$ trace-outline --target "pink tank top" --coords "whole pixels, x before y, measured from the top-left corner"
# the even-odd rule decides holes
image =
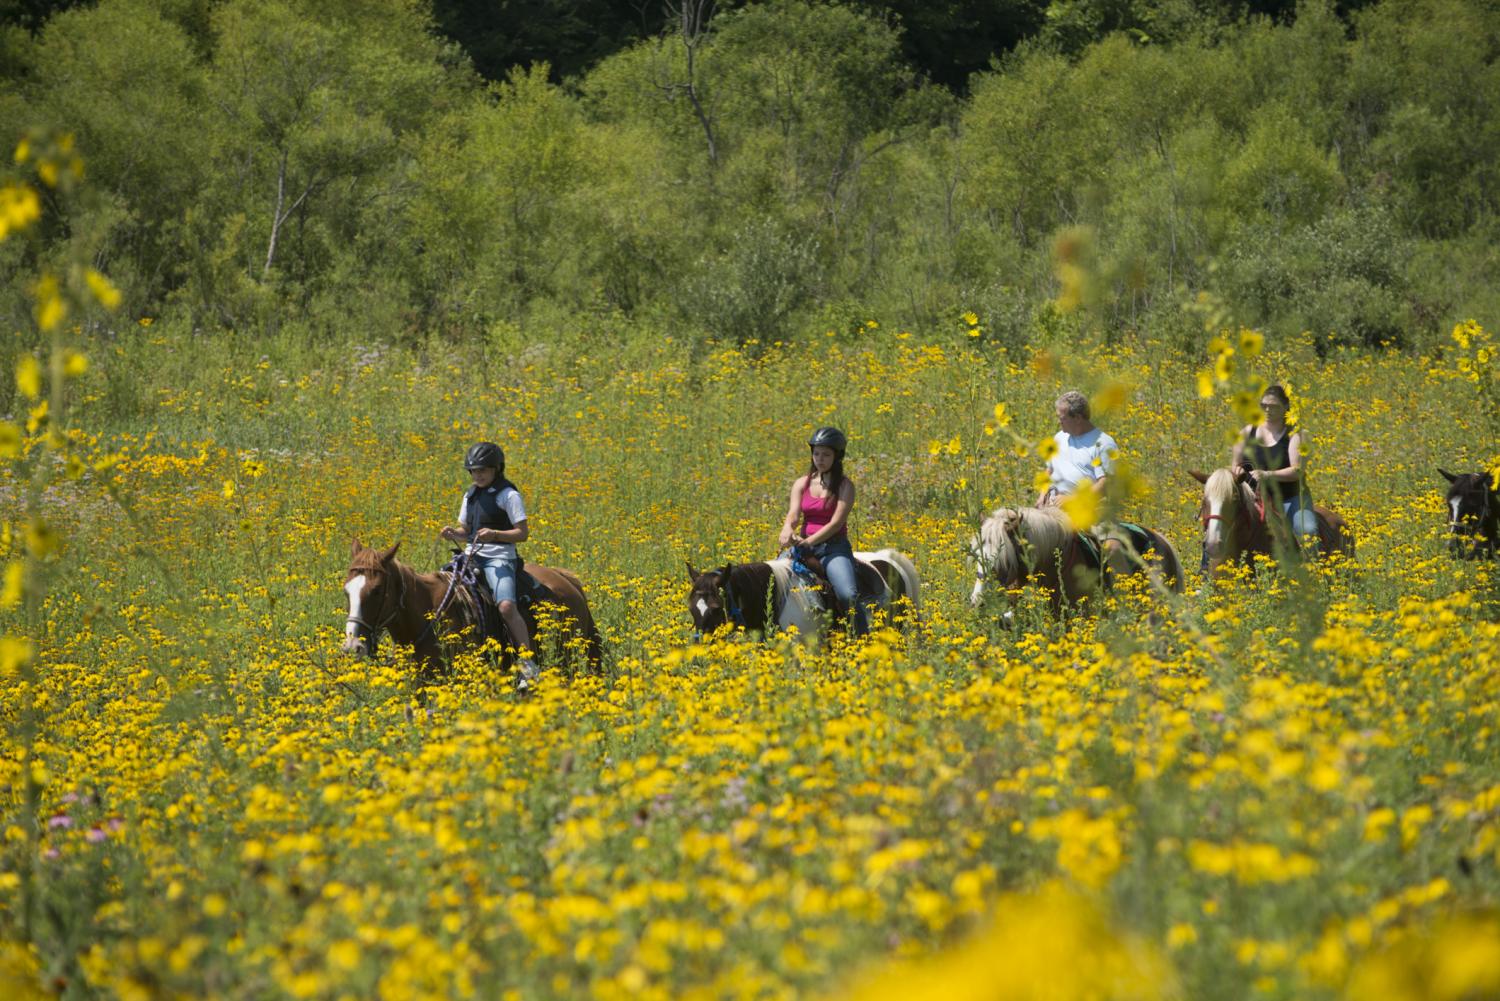
[[[812,536],[832,521],[837,507],[837,496],[829,495],[822,498],[815,498],[812,494],[809,483],[803,494],[801,501],[801,511],[804,521],[804,536]],[[841,528],[833,537],[843,536],[847,534],[846,528]]]

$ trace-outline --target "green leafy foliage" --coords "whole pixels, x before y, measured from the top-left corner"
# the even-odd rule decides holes
[[[626,45],[584,50],[573,20],[538,26],[500,63],[553,44],[563,64],[511,68],[496,84],[483,84],[469,58],[436,32],[472,39],[534,8],[506,7],[484,25],[463,5],[403,0],[298,5],[279,0],[104,0],[23,23],[37,34],[5,34],[3,66],[17,85],[0,96],[0,123],[18,134],[32,122],[71,128],[91,150],[91,198],[50,217],[32,255],[82,248],[122,278],[129,311],[150,316],[181,309],[199,326],[252,330],[292,322],[336,336],[352,314],[383,336],[470,332],[571,314],[671,317],[697,337],[786,337],[828,315],[866,311],[928,329],[974,309],[987,335],[1018,346],[1051,330],[1045,305],[1061,295],[1051,253],[1058,232],[1084,226],[1091,234],[1089,314],[1076,321],[1112,337],[1149,329],[1191,347],[1205,337],[1182,307],[1209,296],[1226,320],[1312,334],[1319,344],[1411,344],[1490,308],[1500,152],[1500,16],[1479,0],[1344,5],[1132,0],[911,5],[786,1],[696,6],[698,21],[650,21],[639,38],[601,4],[597,26]],[[956,86],[915,53],[965,27],[997,59]],[[21,318],[26,290],[8,279],[0,307]]]

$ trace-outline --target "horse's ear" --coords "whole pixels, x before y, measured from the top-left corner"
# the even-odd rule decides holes
[[[1208,475],[1198,470],[1188,470],[1189,475],[1194,479],[1201,484],[1207,483]]]
[[[394,559],[400,544],[399,540],[387,550],[381,553],[381,563],[391,563]]]
[[[696,582],[696,581],[700,575],[693,566],[690,561],[685,561],[686,566],[690,581]]]
[[[1439,467],[1438,472],[1451,483],[1456,482],[1457,476]]]
[[[352,540],[351,558],[359,553],[364,547],[361,541],[356,536]]]
[[[732,563],[726,563],[723,568],[719,572],[722,581],[727,581],[734,566]]]

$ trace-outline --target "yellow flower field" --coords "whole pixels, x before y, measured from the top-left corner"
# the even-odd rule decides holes
[[[914,334],[871,323],[856,334],[698,353],[667,339],[323,348],[246,340],[208,345],[162,323],[90,345],[66,373],[67,422],[16,420],[17,445],[0,466],[4,561],[28,568],[0,622],[13,645],[5,656],[0,981],[8,996],[243,998],[912,998],[1482,998],[1500,994],[1500,598],[1495,567],[1450,560],[1439,466],[1477,470],[1500,448],[1467,368],[1446,357],[1334,355],[1238,335],[1202,359],[1150,340],[1007,357],[958,323],[950,330]],[[437,531],[457,514],[465,446],[484,437],[501,443],[533,517],[529,559],[573,568],[585,583],[608,646],[602,675],[553,664],[535,697],[519,697],[483,656],[457,652],[449,679],[424,691],[388,642],[369,663],[339,654],[350,540],[389,546],[422,571],[447,559]],[[971,611],[966,542],[987,509],[1030,502],[1056,394],[1074,386],[1092,394],[1140,482],[1131,517],[1165,531],[1194,573],[1180,600],[1122,585],[1103,615],[1058,623],[1026,595],[1014,630],[1001,629],[997,604]],[[769,558],[809,430],[827,422],[849,431],[856,547],[906,550],[924,578],[921,628],[816,649],[790,638],[692,637],[684,566]],[[1310,444],[1312,490],[1348,518],[1360,538],[1357,561],[1199,585],[1196,469],[1225,465],[1237,394],[1252,377],[1288,381]]]

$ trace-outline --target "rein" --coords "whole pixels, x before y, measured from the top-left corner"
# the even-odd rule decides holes
[[[414,642],[414,646],[421,646],[431,634],[435,634],[436,626],[456,592],[458,582],[466,566],[474,547],[475,543],[471,542],[455,563],[454,568],[449,574],[448,585],[443,597],[431,615],[426,627]]]
[[[725,606],[731,620],[737,627],[742,629],[746,627],[746,623],[742,609],[735,597],[730,579],[731,574],[726,574],[721,586],[721,591],[725,599]]]

